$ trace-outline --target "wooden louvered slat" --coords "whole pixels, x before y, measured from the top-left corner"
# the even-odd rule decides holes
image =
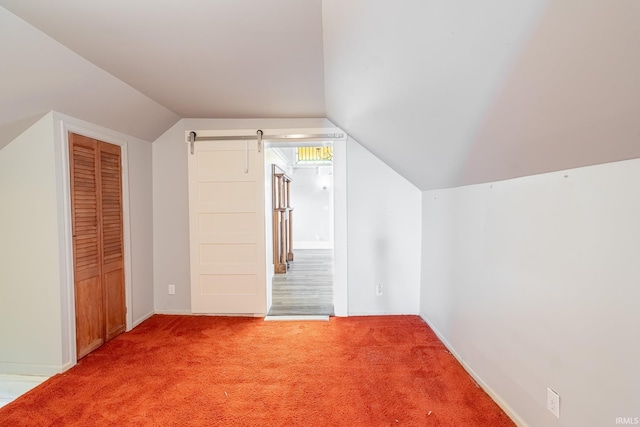
[[[95,254],[93,251],[89,251],[85,256],[84,252],[77,254],[76,266],[77,270],[81,270],[90,267],[96,267],[99,265],[95,261]]]
[[[93,239],[77,239],[76,242],[76,249],[80,249],[97,246],[97,241]]]
[[[76,231],[78,234],[85,233],[89,233],[94,234],[98,232],[97,226],[95,222],[91,222],[84,225],[84,223],[80,223],[79,225],[75,227]]]
[[[78,261],[78,267],[82,266],[80,265],[80,260],[86,260],[81,264],[86,265],[97,265],[97,263],[95,262],[97,250],[97,245],[94,245],[94,247],[90,247],[82,248],[76,251],[76,257]]]
[[[122,218],[120,170],[120,164],[119,157],[111,153],[107,153],[103,151],[101,157],[101,179],[103,224],[108,224],[110,228],[103,228],[103,250],[104,256],[110,258],[122,255]]]
[[[78,253],[82,252],[86,253],[89,251],[97,251],[98,246],[98,242],[94,240],[86,240],[81,243],[76,244],[76,252]]]
[[[76,270],[80,270],[84,269],[88,267],[93,267],[98,265],[95,260],[95,254],[93,253],[89,253],[91,254],[85,256],[81,256],[79,255],[76,260]]]

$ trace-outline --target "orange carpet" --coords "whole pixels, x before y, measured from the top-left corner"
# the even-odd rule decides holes
[[[389,426],[514,426],[512,422],[473,381],[422,320],[414,316],[332,318],[330,322],[266,322],[261,319],[242,318],[155,315],[129,333],[121,335],[84,358],[73,369],[54,377],[0,410],[0,426]]]

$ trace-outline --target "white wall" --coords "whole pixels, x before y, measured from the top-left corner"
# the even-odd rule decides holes
[[[0,56],[5,64],[0,71],[0,147],[4,146],[25,130],[47,111],[55,110],[97,124],[148,140],[154,139],[179,118],[176,114],[73,51],[0,6]]]
[[[124,181],[125,205],[125,230],[129,230],[125,238],[127,288],[128,326],[135,326],[153,313],[151,179],[151,143],[55,112],[51,112],[0,151],[0,196],[3,202],[0,208],[0,258],[2,262],[0,277],[3,294],[0,306],[0,372],[39,375],[50,375],[63,371],[75,363],[75,321],[73,303],[71,229],[68,169],[68,152],[64,136],[68,129],[109,142],[123,144],[123,164],[129,172]]]
[[[347,143],[348,267],[348,287],[349,315],[400,314],[419,314],[421,234],[421,192],[414,186],[351,138]],[[383,284],[383,296],[376,296],[376,284]]]
[[[61,158],[58,175],[58,196],[60,217],[68,216],[60,226],[60,235],[69,239],[69,253],[63,253],[61,262],[72,268],[72,256],[70,234],[71,220],[68,211],[70,204],[68,173],[68,143],[65,137],[68,131],[78,133],[110,143],[121,146],[123,173],[123,195],[125,246],[125,278],[127,282],[127,327],[134,327],[153,314],[152,197],[151,146],[150,142],[59,113],[54,112],[54,136],[56,140],[56,154]],[[63,244],[60,252],[66,251]],[[60,281],[67,281],[64,275]]]
[[[180,120],[152,144],[153,204],[153,246],[154,308],[156,312],[173,313],[190,313],[190,283],[188,193],[187,148],[185,142],[185,133],[184,120]],[[168,295],[168,287],[172,283],[176,288],[175,295]]]
[[[291,204],[294,208],[293,217],[293,249],[333,249],[333,229],[332,225],[333,207],[333,179],[331,166],[293,168],[291,188]]]
[[[62,364],[60,273],[59,259],[56,178],[52,114],[47,114],[0,151],[0,270],[0,286],[2,290],[0,301],[0,372],[11,373],[48,375],[57,372]]]
[[[335,287],[336,315],[419,313],[421,218],[421,192],[354,141],[335,143],[334,181],[336,242]],[[186,130],[278,129],[333,128],[332,124],[325,119],[183,119],[153,143],[153,203],[154,279],[155,311],[163,313],[190,313],[187,153],[185,134]],[[375,284],[383,282],[383,297],[375,297]],[[168,284],[176,285],[176,295],[168,295]],[[341,279],[343,274],[348,280]]]
[[[348,198],[347,165],[348,161],[347,150],[347,138],[344,140],[334,141],[333,148],[334,157],[333,161],[334,231],[334,311],[337,316],[345,316],[349,315],[348,268],[349,242],[348,239]]]
[[[129,205],[129,214],[131,237],[131,274],[132,286],[131,299],[132,321],[134,326],[141,322],[154,313],[153,260],[152,163],[152,144],[146,141],[128,137],[127,146],[129,173],[128,177]]]
[[[325,119],[182,119],[153,143],[152,149],[153,167],[153,218],[154,262],[154,300],[156,312],[169,313],[190,313],[189,232],[188,207],[187,149],[184,132],[194,130],[225,130],[246,129],[254,133],[258,129],[313,128],[334,128],[332,124]],[[176,295],[168,295],[168,284],[176,285]]]
[[[640,54],[640,9],[636,0],[577,0],[491,0],[479,2],[425,1],[396,2],[381,0],[323,0],[323,39],[325,70],[326,116],[422,190],[448,188],[640,157],[640,101]]]
[[[457,355],[512,413],[530,426],[596,426],[615,425],[615,417],[640,417],[640,335],[637,330],[640,323],[640,267],[640,160],[631,160],[474,186],[423,192],[423,237],[421,313]],[[558,421],[546,409],[546,387],[559,392],[561,417]]]

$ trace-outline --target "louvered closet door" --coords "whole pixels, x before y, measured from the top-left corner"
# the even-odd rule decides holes
[[[125,330],[124,281],[120,147],[75,134],[69,134],[73,243],[77,357],[81,358],[114,336]]]
[[[123,222],[121,171],[121,164],[120,147],[99,141],[101,194],[102,232],[102,282],[104,290],[105,304],[106,341],[125,331],[126,326],[126,319],[124,281]]]
[[[99,173],[98,166],[97,141],[82,136],[70,134],[70,153],[72,214],[73,232],[74,263],[75,306],[76,316],[76,341],[78,358],[82,357],[104,343],[103,294],[100,266],[101,252],[100,244],[98,182]]]

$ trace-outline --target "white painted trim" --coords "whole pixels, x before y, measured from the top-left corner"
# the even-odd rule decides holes
[[[37,385],[50,378],[51,377],[46,376],[28,375],[8,375],[0,374],[0,384],[25,384],[28,388],[28,386]],[[0,389],[0,394],[1,396],[4,389]]]
[[[186,310],[156,310],[154,314],[167,315],[177,315],[200,316],[203,314],[196,314]]]
[[[63,372],[70,368],[69,364],[59,365],[26,364],[18,363],[0,363],[0,371],[5,375],[17,375],[40,376],[50,377]]]
[[[278,316],[266,316],[263,321],[325,321],[329,321],[329,315],[282,315]]]
[[[69,156],[68,145],[68,133],[72,132],[113,144],[121,147],[123,207],[124,256],[125,272],[125,302],[127,310],[126,321],[126,331],[133,328],[131,239],[129,191],[129,180],[128,147],[127,136],[93,124],[58,113],[54,112],[54,147],[57,164],[57,181],[58,199],[59,233],[61,266],[62,324],[63,328],[62,347],[66,353],[63,359],[62,372],[77,363],[76,350],[75,323],[75,301],[73,269],[73,257],[70,184]]]
[[[275,155],[281,159],[283,163],[289,166],[289,164],[290,160],[285,157],[279,148],[275,147],[270,147],[272,148]]]
[[[492,399],[511,419],[518,427],[528,427],[528,424],[514,411],[512,407],[497,394],[466,362],[456,351],[454,348],[430,321],[425,316],[421,315],[420,316],[432,330],[449,351],[458,361],[467,372],[477,383]]]
[[[340,139],[333,139],[334,155],[333,174],[334,178],[334,256],[335,260],[334,269],[334,309],[336,316],[343,317],[348,316],[348,300],[347,235],[347,154],[346,145],[348,137]],[[325,127],[323,128],[289,128],[279,129],[263,128],[262,131],[266,134],[325,133],[341,133],[348,135],[343,130],[337,127]],[[185,144],[188,144],[189,132],[194,131],[200,136],[228,136],[243,135],[247,134],[247,129],[217,130],[210,130],[191,127],[185,130]],[[157,314],[184,314],[170,311]],[[299,146],[301,142],[291,141],[291,145]],[[263,143],[263,151],[267,142]],[[266,226],[265,228],[265,241],[266,239]]]
[[[218,317],[265,317],[266,313],[193,313],[189,311],[175,310],[160,310],[155,312],[155,314],[163,315],[188,316],[195,316]]]
[[[294,255],[296,249],[333,249],[333,242],[329,241],[293,241],[293,245]]]
[[[67,362],[61,365],[60,370],[59,372],[61,373],[66,371],[73,367],[77,362],[78,361],[67,361]]]
[[[59,277],[60,291],[61,339],[61,360],[64,365],[73,366],[77,362],[75,348],[75,308],[73,290],[73,253],[71,223],[69,167],[68,149],[62,148],[62,132],[56,132],[59,118],[56,113],[52,112],[52,124],[56,181],[56,194],[58,230]],[[71,281],[71,291],[68,285]]]
[[[334,311],[336,316],[345,317],[350,315],[348,307],[348,232],[347,217],[348,208],[347,153],[347,140],[334,141],[333,148],[334,153],[333,174],[333,207],[334,211],[333,220],[334,275]]]
[[[0,408],[14,400],[21,395],[27,392],[41,384],[49,378],[49,376],[4,375],[0,375]]]
[[[373,312],[369,311],[365,312],[355,311],[349,310],[349,316],[363,317],[382,316],[418,316],[421,314],[418,312],[409,312],[399,311],[397,312],[389,311]]]
[[[153,311],[151,311],[138,319],[134,321],[133,321],[131,329],[133,329],[151,317],[156,313]]]

